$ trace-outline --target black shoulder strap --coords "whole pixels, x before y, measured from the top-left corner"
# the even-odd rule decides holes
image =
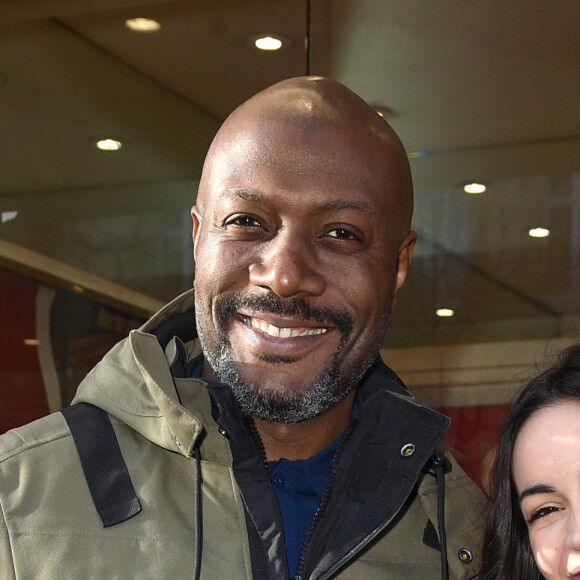
[[[72,434],[91,495],[104,527],[108,527],[125,521],[141,511],[141,506],[133,486],[114,431],[108,415],[105,411],[87,403],[80,403],[61,410]]]

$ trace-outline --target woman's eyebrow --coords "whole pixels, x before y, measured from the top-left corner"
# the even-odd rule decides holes
[[[526,497],[537,494],[552,493],[556,490],[552,486],[545,484],[536,484],[536,485],[526,488],[519,494],[519,499],[520,505],[523,500]]]

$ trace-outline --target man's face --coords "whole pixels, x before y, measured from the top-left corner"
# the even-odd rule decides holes
[[[402,243],[396,230],[398,213],[393,204],[396,171],[390,170],[376,138],[351,130],[321,129],[305,132],[292,126],[271,121],[249,126],[223,139],[200,190],[199,205],[193,208],[194,232],[196,310],[199,335],[206,358],[218,379],[231,384],[242,406],[251,414],[273,421],[296,422],[316,416],[342,399],[356,383],[374,359],[383,339],[394,293],[403,283],[411,257],[414,238],[412,234]]]

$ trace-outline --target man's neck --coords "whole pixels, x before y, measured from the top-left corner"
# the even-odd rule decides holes
[[[296,423],[279,423],[253,417],[255,424],[263,444],[267,461],[275,461],[282,458],[290,460],[307,459],[317,454],[335,441],[346,428],[352,415],[356,389],[353,389],[343,400],[319,416],[309,420]]]

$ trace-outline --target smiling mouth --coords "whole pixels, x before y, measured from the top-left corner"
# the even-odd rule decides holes
[[[310,328],[302,326],[303,327],[278,327],[264,320],[252,317],[242,314],[241,319],[244,324],[248,326],[261,331],[273,337],[284,338],[289,338],[320,335],[325,333],[330,329],[327,327],[320,327]]]

